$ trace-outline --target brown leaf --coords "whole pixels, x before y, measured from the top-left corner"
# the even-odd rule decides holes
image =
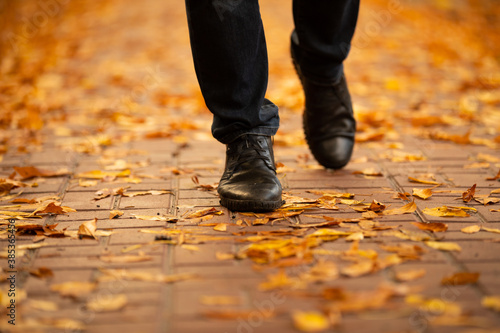
[[[36,269],[31,269],[29,272],[31,275],[41,279],[50,278],[52,278],[54,275],[52,270],[46,267],[40,267]]]
[[[395,279],[400,282],[405,282],[412,281],[418,279],[422,277],[426,274],[426,270],[424,269],[411,269],[409,270],[399,271],[395,273]]]
[[[76,212],[76,210],[69,207],[64,206],[60,206],[60,202],[48,202],[41,206],[36,209],[32,214],[33,215],[38,214],[36,215],[47,214],[63,214],[71,212]]]
[[[496,175],[497,176],[486,178],[486,180],[496,180],[500,179],[500,168],[498,172]]]
[[[96,239],[97,239],[95,233],[97,228],[96,224],[97,220],[97,218],[92,219],[94,220],[87,221],[81,224],[80,225],[77,234],[81,237],[90,237]]]
[[[445,277],[441,280],[441,284],[444,285],[457,285],[472,284],[476,283],[480,275],[480,273],[472,272],[459,272],[449,276]]]
[[[432,223],[425,223],[417,222],[413,222],[411,223],[419,228],[419,229],[424,230],[435,232],[443,232],[447,230],[448,229],[448,225],[444,223],[438,223],[440,222]]]
[[[33,166],[28,166],[26,167],[14,167],[15,171],[20,175],[21,179],[22,180],[31,179],[29,178],[38,177],[51,177],[65,175],[69,174],[70,173],[66,170],[54,171],[56,172],[45,170],[39,169]]]
[[[470,202],[474,197],[476,186],[476,184],[474,184],[474,185],[462,194],[462,198],[464,202]]]

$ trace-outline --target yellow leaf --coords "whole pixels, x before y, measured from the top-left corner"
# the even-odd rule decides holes
[[[315,194],[320,195],[327,197],[340,198],[344,198],[348,199],[354,197],[354,194],[348,193],[342,193],[334,191],[314,190],[309,190],[306,192]]]
[[[365,275],[373,272],[375,268],[374,262],[370,260],[364,260],[360,262],[349,266],[343,267],[340,272],[344,275],[351,277],[357,277]]]
[[[318,332],[326,330],[330,327],[330,323],[328,318],[323,314],[319,312],[313,311],[294,311],[292,315],[294,325],[299,331],[306,332]]]
[[[199,302],[204,305],[210,305],[208,306],[219,305],[238,305],[243,303],[242,299],[240,297],[223,295],[203,295],[199,297]]]
[[[109,219],[114,219],[114,218],[122,216],[124,213],[123,211],[117,210],[111,210],[110,213]]]
[[[405,282],[412,281],[418,279],[422,277],[426,274],[426,270],[424,269],[409,269],[411,270],[400,271],[396,272],[395,275],[396,280],[401,282]]]
[[[432,216],[441,217],[469,217],[470,215],[464,210],[460,207],[455,208],[451,207],[443,206],[439,206],[441,207],[429,208],[425,208],[423,211],[424,214]]]
[[[426,188],[428,189],[423,189],[413,188],[413,192],[412,195],[414,196],[425,200],[432,196],[432,189]]]
[[[435,181],[424,180],[412,177],[408,177],[408,180],[411,182],[419,183],[423,184],[434,185],[440,185],[442,184]]]
[[[80,173],[74,176],[77,178],[101,179],[110,177],[111,178],[122,177],[126,177],[130,175],[130,171],[131,170],[128,169],[121,171],[106,171],[96,170]]]
[[[471,234],[479,232],[481,229],[482,228],[478,225],[474,225],[466,227],[465,227],[461,229],[461,232],[468,234]]]
[[[199,218],[200,217],[210,215],[222,215],[223,213],[223,211],[217,209],[212,207],[213,208],[207,208],[196,211],[187,215],[186,218],[187,219]]]
[[[481,301],[481,305],[486,308],[491,309],[495,311],[500,312],[500,296],[495,296],[497,295],[493,296],[487,296],[483,297]]]
[[[84,187],[92,187],[97,185],[98,183],[98,181],[96,180],[85,180],[82,178],[80,178],[79,181],[79,186]]]
[[[494,228],[490,228],[482,226],[481,229],[482,230],[493,233],[500,233],[500,229]]]
[[[216,225],[213,229],[216,231],[220,231],[224,232],[227,231],[227,224],[225,223],[220,223]]]
[[[90,311],[99,312],[108,312],[120,310],[125,307],[128,302],[128,297],[124,294],[115,294],[117,295],[109,294],[100,295],[93,299],[88,301],[86,304],[86,309]]]
[[[490,163],[484,162],[480,163],[475,163],[464,165],[464,169],[477,169],[486,168],[486,169],[490,167]]]
[[[188,273],[180,274],[165,275],[157,273],[157,274],[147,272],[139,271],[128,271],[124,269],[100,269],[104,276],[99,278],[101,280],[123,280],[144,281],[148,282],[171,283],[192,279],[197,275]]]
[[[387,210],[383,211],[383,215],[397,215],[411,213],[415,212],[417,208],[417,206],[414,201],[409,203],[399,208]]]
[[[456,243],[452,242],[446,242],[430,241],[426,241],[425,244],[430,247],[438,250],[445,251],[455,251],[459,252],[461,251],[461,247]]]
[[[65,282],[60,284],[56,284],[52,285],[50,289],[59,293],[61,296],[77,298],[81,296],[87,295],[95,289],[97,285],[95,283],[85,282],[73,281]]]
[[[179,219],[178,217],[174,216],[163,215],[157,216],[139,215],[131,214],[134,218],[142,220],[155,221],[164,221],[173,223],[178,221]]]
[[[97,220],[97,218],[92,219],[94,220],[87,221],[81,224],[80,224],[77,235],[82,236],[90,237],[96,239],[96,237],[95,233],[97,228],[96,224]]]

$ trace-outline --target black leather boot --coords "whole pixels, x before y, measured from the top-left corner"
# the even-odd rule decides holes
[[[244,135],[227,145],[225,170],[219,183],[218,190],[221,205],[226,207],[232,211],[270,211],[279,208],[283,203],[281,195],[282,193],[282,188],[276,174],[271,137],[260,135]]]
[[[292,57],[295,68],[302,84],[305,96],[305,109],[303,115],[303,126],[306,139],[312,154],[318,162],[326,168],[339,169],[345,166],[349,161],[351,157],[354,144],[354,139],[356,128],[356,123],[353,114],[352,104],[344,74],[339,82],[334,83],[320,82],[305,77],[302,73],[298,64],[294,58],[292,50]]]

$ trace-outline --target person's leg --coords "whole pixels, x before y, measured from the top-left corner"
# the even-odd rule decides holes
[[[291,43],[292,57],[303,86],[306,99],[304,118],[304,129],[308,143],[312,153],[319,163],[328,168],[340,168],[347,164],[352,154],[356,124],[353,115],[351,99],[343,73],[343,62],[347,57],[350,47],[350,43],[354,33],[359,9],[359,0],[294,0],[293,7],[295,30],[292,34]]]
[[[259,8],[258,0],[186,0],[186,5],[194,64],[201,90],[208,108],[214,115],[212,131],[214,137],[226,145],[226,161],[224,173],[219,183],[218,190],[222,205],[234,211],[264,211],[279,208],[282,204],[282,187],[276,175],[271,138],[277,131],[279,124],[278,108],[264,97],[267,89],[268,65],[266,43]]]
[[[267,89],[268,77],[268,63],[265,36],[260,14],[258,0],[186,0],[186,6],[193,58],[198,81],[207,106],[214,116],[212,128],[212,133],[216,139],[225,144],[229,143],[243,134],[262,134],[271,136],[275,134],[279,125],[278,107],[264,98]]]

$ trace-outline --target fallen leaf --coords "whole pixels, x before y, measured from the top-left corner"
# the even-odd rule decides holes
[[[177,274],[165,275],[158,273],[156,274],[147,272],[139,271],[130,271],[123,269],[101,269],[101,271],[104,275],[99,278],[100,281],[117,280],[125,280],[142,281],[151,282],[168,283],[172,283],[186,280],[196,278],[197,275],[189,273]]]
[[[497,176],[486,178],[486,180],[496,180],[500,179],[500,168],[498,172],[496,175]]]
[[[490,228],[482,226],[481,229],[482,230],[493,233],[499,233],[500,235],[500,229],[496,228]]]
[[[496,296],[484,296],[481,301],[481,305],[485,308],[491,309],[497,312],[500,312],[500,296],[494,295]]]
[[[303,332],[319,332],[327,330],[330,326],[330,322],[328,318],[323,314],[319,312],[315,311],[294,311],[292,315],[293,323],[296,329]]]
[[[78,298],[84,296],[88,294],[96,289],[97,285],[96,283],[76,281],[70,281],[58,284],[55,284],[50,287],[51,290],[58,292],[61,296],[66,297]]]
[[[162,221],[167,222],[174,223],[179,221],[179,217],[175,216],[166,215],[162,215],[158,216],[159,215],[154,216],[144,215],[139,215],[131,214],[131,216],[137,219],[143,220],[154,221]]]
[[[382,173],[371,168],[370,168],[359,171],[354,171],[353,174],[359,174],[364,176],[368,178],[373,177],[382,177],[383,175]]]
[[[461,247],[456,243],[452,242],[448,242],[430,241],[426,241],[425,244],[430,247],[438,250],[445,251],[455,251],[459,252],[461,251]]]
[[[491,204],[495,204],[499,202],[500,202],[500,198],[491,197],[487,197],[481,198],[475,197],[474,200],[486,206],[487,205]]]
[[[441,285],[457,285],[472,284],[476,283],[480,275],[480,273],[470,272],[458,272],[450,276],[444,277],[441,281]]]
[[[122,309],[126,306],[128,302],[128,297],[124,294],[102,294],[90,300],[86,303],[86,309],[90,311],[97,312],[106,312],[117,311]]]
[[[31,269],[29,272],[31,275],[41,279],[50,278],[51,278],[54,276],[53,272],[50,268],[44,267],[40,267],[36,269]]]
[[[130,176],[130,171],[131,170],[128,169],[121,171],[106,171],[96,170],[80,173],[74,176],[77,178],[101,179],[114,179],[118,177],[125,177]]]
[[[415,212],[417,208],[417,206],[415,202],[411,202],[399,208],[393,209],[391,209],[383,211],[383,215],[399,215],[411,213]]]
[[[373,261],[369,260],[363,260],[363,261],[344,267],[340,270],[341,274],[346,276],[353,277],[357,277],[365,275],[372,273],[375,269],[375,266]]]
[[[443,232],[447,230],[448,229],[448,225],[444,223],[438,223],[440,222],[432,223],[425,223],[417,222],[413,222],[411,223],[419,228],[419,229],[424,230],[435,232]]]
[[[184,218],[188,219],[192,219],[201,217],[209,215],[222,215],[223,213],[224,212],[213,207],[211,208],[207,208],[196,211],[189,214]]]
[[[427,208],[423,209],[423,213],[427,215],[439,217],[469,217],[470,215],[464,210],[460,207],[454,208],[455,207],[441,206],[439,207],[431,208]]]
[[[234,305],[238,305],[243,303],[243,300],[239,297],[235,296],[221,295],[203,295],[199,297],[199,302],[204,305],[213,306],[221,306]]]
[[[155,195],[172,194],[172,192],[168,190],[148,190],[150,191],[134,192],[131,193],[129,192],[121,194],[125,197],[131,197],[147,195]]]
[[[415,280],[425,276],[427,270],[423,269],[408,269],[410,270],[398,271],[395,274],[395,279],[400,282],[406,282]]]
[[[305,192],[320,195],[327,197],[340,198],[347,198],[345,199],[353,198],[355,195],[351,193],[343,193],[334,191],[314,190],[309,190]]]
[[[482,168],[486,169],[490,167],[490,163],[486,162],[478,162],[480,163],[475,163],[464,165],[463,169],[482,169]]]
[[[412,177],[408,177],[408,180],[411,182],[424,184],[433,185],[440,185],[442,184],[435,181],[425,180]]]
[[[52,177],[64,175],[68,175],[69,173],[67,170],[63,169],[64,170],[54,171],[43,170],[32,166],[28,166],[26,167],[14,167],[14,170],[20,175],[21,179],[22,180],[31,179],[29,178],[38,177]]]
[[[432,189],[426,188],[427,189],[423,189],[413,188],[413,192],[412,195],[414,196],[425,200],[432,196]]]
[[[113,219],[121,216],[125,213],[124,212],[119,210],[111,210],[110,213],[109,219]]]
[[[64,206],[60,206],[60,202],[50,202],[38,208],[32,213],[33,215],[38,214],[38,215],[45,214],[63,214],[72,212],[76,212],[76,210],[69,207]]]
[[[216,231],[220,231],[224,232],[227,231],[227,223],[218,223],[213,229]]]
[[[97,223],[97,218],[92,219],[94,220],[87,221],[81,224],[80,224],[77,235],[83,237],[90,237],[96,239],[97,239],[95,233],[97,228],[96,221]]]
[[[98,184],[98,180],[86,180],[80,177],[78,185],[82,187],[92,187],[97,185]]]
[[[482,228],[478,225],[474,225],[466,227],[465,227],[461,229],[461,232],[468,234],[471,234],[479,232],[481,229]]]
[[[462,194],[462,198],[464,202],[470,202],[474,197],[476,186],[476,184],[474,184],[474,185]]]

